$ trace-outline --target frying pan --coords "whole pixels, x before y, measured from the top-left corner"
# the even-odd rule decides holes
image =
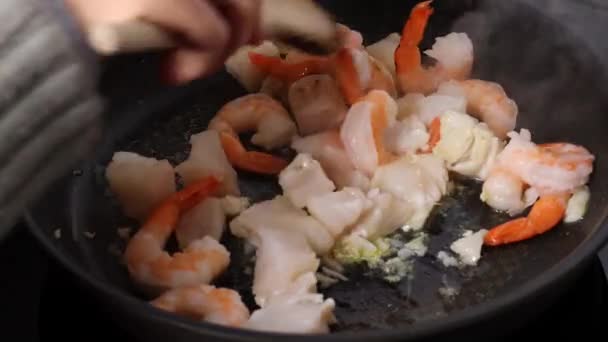
[[[535,142],[566,141],[584,145],[597,157],[594,173],[590,181],[591,201],[586,217],[579,223],[559,226],[545,234],[530,240],[508,246],[484,249],[479,266],[462,270],[447,269],[434,257],[467,229],[487,228],[508,218],[494,212],[479,201],[479,183],[463,181],[462,190],[445,199],[429,218],[426,229],[432,237],[427,255],[415,262],[413,279],[390,285],[360,266],[348,271],[349,280],[322,291],[337,302],[336,314],[339,321],[332,334],[312,337],[318,341],[410,340],[465,336],[490,336],[514,330],[557,298],[590,262],[608,236],[608,182],[600,180],[608,170],[608,137],[605,132],[608,127],[608,97],[604,89],[608,79],[605,67],[582,39],[526,1],[436,1],[424,46],[430,46],[434,37],[453,31],[465,31],[471,36],[475,47],[475,77],[500,82],[521,107],[518,127],[530,128]],[[311,336],[290,336],[231,329],[185,319],[152,308],[132,284],[116,253],[125,244],[116,233],[118,227],[137,227],[122,215],[105,182],[104,170],[114,151],[126,150],[179,163],[188,157],[190,135],[204,130],[208,121],[222,104],[245,93],[236,81],[224,72],[179,88],[164,88],[151,72],[158,62],[157,55],[138,55],[113,59],[109,63],[101,86],[110,102],[105,137],[91,158],[80,163],[78,169],[52,186],[46,196],[28,210],[27,219],[33,233],[55,258],[78,277],[111,315],[138,337],[157,340],[192,341],[202,339],[233,341],[258,341],[287,337],[291,340],[310,340]],[[362,32],[368,44],[400,29],[414,2],[379,0],[371,1],[321,1],[342,22]],[[241,242],[227,233],[223,241],[233,253],[231,267],[216,284],[238,289],[247,304],[252,305],[251,278],[242,272],[247,262],[243,257]],[[240,183],[242,192],[256,201],[272,198],[279,190],[275,179],[241,174]],[[459,289],[459,295],[448,302],[436,290],[446,285]],[[554,5],[569,6],[570,1],[552,1]],[[61,238],[54,236],[57,229],[62,231]]]

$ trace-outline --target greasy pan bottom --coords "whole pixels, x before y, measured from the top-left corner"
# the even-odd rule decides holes
[[[523,1],[510,1],[506,4],[490,1],[445,1],[436,3],[425,46],[429,46],[435,36],[452,31],[466,31],[473,40],[476,51],[475,77],[500,82],[520,106],[519,126],[530,129],[535,142],[566,141],[584,145],[596,155],[595,171],[590,183],[592,200],[587,216],[577,224],[559,226],[543,236],[517,244],[496,248],[485,248],[479,266],[462,270],[446,269],[436,258],[437,252],[444,250],[464,231],[490,227],[507,218],[492,211],[479,201],[479,184],[469,181],[460,182],[453,196],[445,198],[429,219],[426,229],[432,237],[427,255],[416,262],[414,278],[392,286],[360,269],[349,271],[350,281],[337,284],[323,292],[336,300],[339,323],[326,339],[368,340],[375,337],[402,339],[444,333],[496,318],[498,313],[521,311],[531,315],[542,305],[532,305],[532,298],[539,300],[558,295],[559,285],[573,276],[607,238],[608,230],[604,223],[608,210],[604,204],[608,193],[608,183],[597,180],[608,170],[608,162],[605,158],[608,142],[604,132],[608,124],[608,116],[601,111],[608,107],[608,99],[601,86],[606,84],[605,70],[588,50],[557,23],[548,19]],[[224,73],[179,89],[157,92],[141,77],[141,96],[129,88],[137,77],[127,80],[117,71],[107,84],[125,83],[109,92],[132,91],[128,109],[116,100],[105,139],[93,161],[82,166],[79,172],[58,182],[45,198],[30,210],[27,217],[34,233],[57,259],[94,290],[111,311],[116,312],[124,324],[157,337],[165,336],[180,340],[204,336],[224,339],[255,340],[269,335],[224,328],[185,320],[150,308],[130,282],[124,266],[114,254],[125,244],[117,235],[116,228],[135,225],[122,216],[105,183],[104,170],[114,151],[127,150],[158,158],[166,158],[176,165],[188,156],[190,135],[204,130],[208,121],[220,106],[243,93],[237,83]],[[374,1],[373,9],[367,1],[324,2],[340,21],[362,32],[368,43],[399,29],[414,2]],[[248,304],[252,303],[250,291],[251,279],[242,272],[244,265],[239,241],[226,235],[225,242],[233,253],[232,266],[217,283],[239,290]],[[271,199],[279,190],[274,179],[243,174],[239,176],[243,193],[255,200]],[[438,288],[447,285],[461,291],[453,301],[447,301],[438,294]],[[129,65],[134,72],[147,64],[145,59]],[[525,313],[510,315],[512,324]],[[53,238],[57,228],[63,232],[60,239]],[[92,240],[84,232],[96,232]]]

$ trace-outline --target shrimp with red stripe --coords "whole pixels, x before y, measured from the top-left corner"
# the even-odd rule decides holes
[[[533,144],[529,131],[524,130],[519,134],[513,132],[509,134],[512,139],[498,157],[495,167],[484,185],[485,198],[491,203],[493,197],[504,197],[505,191],[511,193],[511,197],[521,197],[523,188],[532,189],[540,198],[534,204],[529,214],[525,217],[515,219],[491,229],[485,237],[485,244],[494,246],[522,241],[544,233],[554,228],[564,219],[568,200],[577,189],[587,183],[593,170],[593,164],[595,157],[588,150],[581,146],[569,143]],[[511,176],[513,186],[502,186],[492,189],[488,186],[494,177],[505,173]],[[519,191],[511,191],[514,187]]]

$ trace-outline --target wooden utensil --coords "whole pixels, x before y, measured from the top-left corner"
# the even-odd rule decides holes
[[[261,6],[261,29],[265,39],[279,41],[306,51],[314,53],[329,53],[335,50],[338,44],[336,24],[332,17],[325,11],[311,0],[263,0]],[[125,22],[110,24],[97,25],[91,28],[88,33],[89,42],[95,51],[104,56],[172,48],[178,45],[175,37],[171,33],[156,25],[140,20],[134,20]]]

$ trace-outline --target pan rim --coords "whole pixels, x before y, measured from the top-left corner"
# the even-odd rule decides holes
[[[514,290],[474,306],[465,308],[447,316],[436,319],[425,320],[405,328],[350,332],[346,331],[330,334],[318,334],[300,335],[262,332],[221,326],[204,322],[198,322],[165,312],[149,305],[144,301],[126,292],[119,287],[99,279],[59,250],[53,242],[52,237],[44,233],[43,224],[38,224],[33,208],[28,208],[24,213],[24,220],[30,232],[53,258],[85,284],[88,288],[105,296],[114,297],[127,304],[130,312],[136,312],[152,323],[156,322],[182,329],[205,337],[241,341],[263,341],[274,338],[288,338],[295,341],[306,341],[315,337],[319,342],[340,341],[367,341],[379,339],[386,341],[400,341],[421,338],[426,338],[468,326],[482,319],[489,319],[509,310],[531,298],[537,293],[564,279],[583,263],[589,262],[608,241],[608,209],[604,209],[604,218],[597,226],[594,232],[588,236],[568,255],[543,273],[529,280]],[[170,96],[166,96],[167,100],[158,99],[159,103],[169,102],[180,96],[188,96],[190,87],[196,88],[196,82],[179,90],[174,90]],[[602,58],[584,42],[585,52],[590,54],[596,62]],[[608,79],[608,69],[596,70],[602,74],[598,79]],[[200,83],[213,84],[212,78]]]
[[[72,260],[55,246],[36,219],[32,210],[27,208],[24,218],[29,231],[58,262],[80,279],[92,290],[117,299],[129,306],[129,311],[136,313],[149,320],[186,330],[191,333],[209,337],[246,341],[256,341],[272,338],[287,338],[302,341],[314,338],[324,341],[351,341],[355,340],[366,341],[377,338],[399,340],[431,337],[438,334],[469,326],[481,319],[490,319],[525,301],[544,289],[566,277],[580,265],[590,260],[608,240],[608,216],[604,217],[597,229],[572,251],[572,253],[540,275],[528,281],[514,291],[491,299],[473,307],[468,307],[447,316],[436,319],[422,321],[406,328],[349,332],[340,332],[329,334],[315,334],[303,335],[261,332],[237,328],[230,328],[203,322],[197,322],[168,313],[150,306],[144,301],[123,291],[118,287],[99,279]]]

